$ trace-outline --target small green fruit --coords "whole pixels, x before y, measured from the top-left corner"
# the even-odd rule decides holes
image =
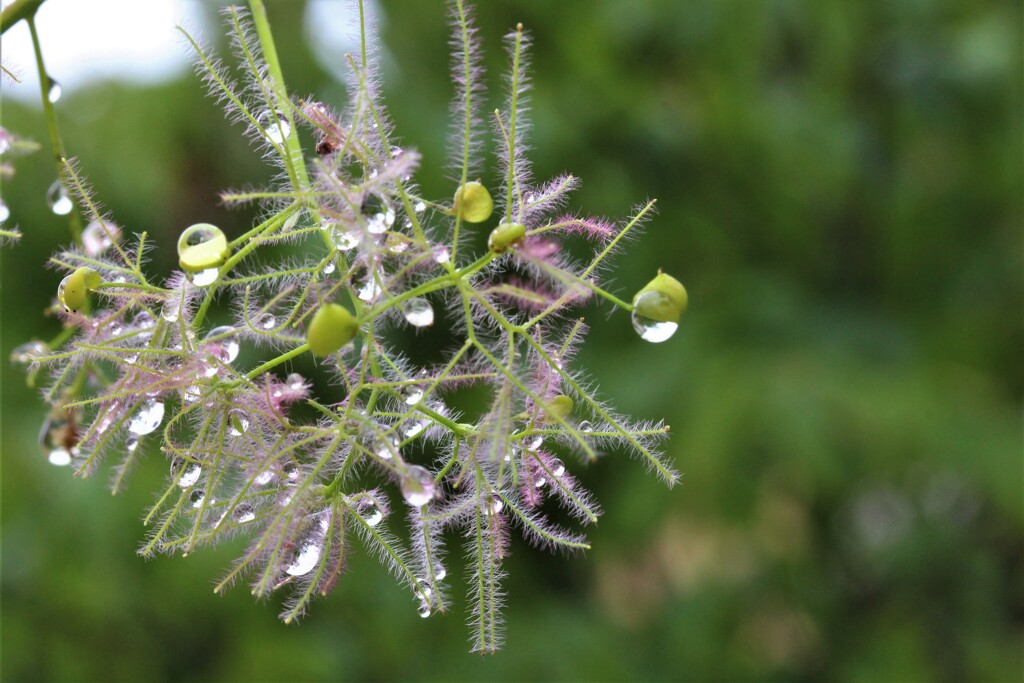
[[[659,270],[659,274],[634,296],[633,301],[635,312],[647,319],[659,322],[677,322],[688,306],[688,297],[685,287],[673,277],[664,273]]]
[[[483,222],[489,218],[493,211],[493,200],[488,190],[479,181],[472,181],[461,185],[456,192],[454,198],[454,208],[457,215],[463,220],[473,223]]]
[[[57,296],[66,311],[76,312],[84,308],[88,302],[88,292],[96,288],[102,282],[99,274],[94,270],[88,267],[80,267],[72,273],[63,278],[58,287]]]
[[[307,333],[307,340],[311,351],[318,356],[324,356],[332,354],[340,349],[354,338],[358,332],[358,323],[354,315],[341,305],[333,303],[328,303],[320,307],[313,317],[309,325]]]
[[[489,249],[495,253],[503,253],[509,249],[512,245],[522,241],[525,236],[526,230],[524,225],[516,223],[502,223],[495,228],[491,233],[489,237],[488,244]]]
[[[200,223],[191,226],[182,232],[177,245],[180,267],[187,272],[197,272],[213,268],[219,268],[230,255],[231,251],[224,233],[216,226],[206,223]]]
[[[574,403],[573,399],[565,395],[557,395],[548,404],[546,417],[553,422],[560,420],[564,420],[571,415],[574,407]]]

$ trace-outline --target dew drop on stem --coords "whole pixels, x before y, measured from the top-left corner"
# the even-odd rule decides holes
[[[202,467],[197,463],[179,463],[177,468],[172,465],[172,472],[176,469],[183,469],[177,480],[178,486],[184,489],[189,488],[197,483],[202,473]]]
[[[270,141],[278,145],[282,144],[290,133],[291,129],[286,117],[280,111],[273,111],[266,109],[261,112],[257,118],[259,125],[263,128],[266,138]]]
[[[228,326],[218,326],[211,329],[204,339],[210,342],[211,352],[221,363],[230,364],[237,358],[240,350],[240,346],[237,337],[237,331],[234,327]]]
[[[63,92],[61,84],[56,80],[48,76],[47,77],[48,83],[47,94],[47,98],[50,103],[56,103],[61,99]]]
[[[256,518],[255,511],[252,505],[246,504],[241,504],[235,508],[232,514],[234,521],[239,524],[251,522]]]
[[[434,311],[429,301],[423,298],[413,298],[406,302],[404,308],[404,316],[407,322],[415,327],[422,327],[431,326],[434,321]]]
[[[62,216],[67,215],[73,210],[73,203],[66,189],[59,179],[48,188],[46,195],[46,202],[50,209],[54,214]]]
[[[420,507],[430,502],[435,496],[436,488],[433,475],[425,468],[415,465],[408,465],[402,475],[400,485],[403,497],[408,504],[416,507]]]
[[[136,411],[129,420],[127,427],[130,432],[139,435],[145,435],[153,432],[158,428],[164,417],[165,407],[163,402],[152,398],[148,398],[139,405]]]

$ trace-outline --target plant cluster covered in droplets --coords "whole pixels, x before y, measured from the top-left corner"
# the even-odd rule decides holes
[[[651,201],[620,225],[566,212],[567,196],[578,183],[570,174],[537,183],[532,177],[525,153],[528,38],[520,25],[506,39],[511,66],[504,106],[485,117],[477,36],[467,6],[452,2],[454,106],[451,200],[422,198],[414,178],[421,158],[399,142],[382,103],[361,6],[352,7],[363,37],[361,54],[349,56],[349,97],[343,109],[288,96],[261,2],[226,10],[225,18],[241,68],[238,79],[185,30],[201,76],[279,175],[273,189],[224,193],[225,203],[258,203],[262,220],[245,234],[231,238],[209,223],[185,228],[177,244],[180,270],[161,280],[144,272],[147,236],[121,230],[97,206],[76,165],[65,162],[62,181],[90,221],[76,244],[51,258],[65,275],[55,306],[67,330],[57,345],[31,344],[15,353],[45,385],[44,396],[53,407],[42,437],[49,460],[90,476],[104,459],[114,460],[113,489],[118,491],[144,451],[164,453],[170,472],[145,520],[148,531],[139,553],[183,553],[241,534],[251,542],[215,587],[218,592],[243,579],[258,597],[287,591],[282,618],[289,623],[335,586],[353,544],[362,544],[409,590],[421,617],[445,611],[451,577],[446,570],[445,544],[457,536],[466,558],[473,649],[490,652],[500,647],[503,565],[514,530],[544,549],[587,550],[585,536],[548,520],[544,508],[562,506],[580,527],[596,522],[601,510],[570,470],[609,450],[626,450],[669,486],[678,478],[659,450],[669,427],[625,419],[596,395],[594,383],[573,366],[573,356],[588,330],[573,308],[595,294],[630,313],[639,336],[655,343],[670,338],[687,303],[681,283],[661,272],[628,303],[599,286],[605,263],[651,211]],[[451,325],[450,354],[432,365],[417,367],[404,355],[395,329],[428,327],[438,318]],[[489,189],[479,181],[481,139],[489,128],[499,150],[501,183]],[[331,394],[314,396],[310,379],[285,370],[290,359],[313,353]],[[273,264],[255,258],[263,247],[284,242],[300,244],[302,259]],[[592,250],[584,263],[574,261],[559,241],[566,235],[585,237]],[[211,326],[208,313],[228,300],[234,306],[232,324]],[[473,386],[478,407],[457,412],[450,397]],[[469,238],[482,229],[490,235],[483,255],[467,254]],[[240,348],[263,349],[263,363],[239,368]],[[300,146],[299,128],[313,133],[308,155]],[[295,417],[298,403],[312,408],[309,419]]]

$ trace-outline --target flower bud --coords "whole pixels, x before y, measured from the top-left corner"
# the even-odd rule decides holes
[[[329,355],[337,351],[352,340],[358,332],[358,323],[354,315],[341,305],[333,303],[329,303],[320,307],[311,320],[307,332],[307,340],[311,351],[315,354],[321,356]]]
[[[72,273],[63,278],[58,287],[57,295],[59,300],[64,307],[66,311],[77,312],[86,306],[88,302],[88,292],[98,286],[101,281],[99,274],[90,267],[80,267]]]
[[[488,244],[489,249],[494,252],[499,254],[505,252],[513,245],[523,240],[526,230],[524,225],[516,223],[502,223],[495,228],[491,233],[489,237]]]
[[[197,272],[213,268],[219,268],[229,256],[231,251],[224,233],[216,226],[206,223],[199,223],[191,226],[182,232],[177,245],[180,267],[186,272]]]
[[[688,306],[688,297],[685,287],[673,277],[664,273],[659,270],[658,275],[636,294],[633,299],[634,311],[645,318],[659,322],[669,322],[676,323]]]
[[[493,209],[493,200],[488,190],[479,181],[472,181],[461,185],[456,192],[454,198],[454,209],[457,215],[463,220],[473,223],[483,222],[491,216]]]

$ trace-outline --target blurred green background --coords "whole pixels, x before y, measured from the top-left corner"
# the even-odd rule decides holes
[[[1022,168],[1021,9],[1019,3],[863,0],[611,0],[589,3],[506,1],[478,7],[493,107],[500,105],[501,36],[519,20],[534,35],[533,158],[538,179],[569,170],[584,179],[571,207],[620,220],[647,197],[659,197],[659,215],[615,263],[613,290],[628,296],[662,267],[686,283],[692,304],[675,339],[655,346],[636,338],[625,316],[596,305],[586,311],[594,330],[579,360],[623,412],[672,424],[669,455],[685,479],[671,492],[619,452],[578,473],[606,509],[587,557],[550,556],[515,540],[508,570],[507,650],[491,658],[468,655],[460,570],[453,568],[454,611],[425,621],[375,561],[358,552],[349,573],[297,628],[277,622],[278,604],[255,603],[243,586],[217,598],[210,589],[239,546],[146,562],[133,555],[143,532],[139,519],[166,467],[157,455],[146,460],[125,496],[110,497],[103,476],[81,482],[46,463],[35,443],[46,409],[6,358],[15,345],[58,329],[41,315],[59,279],[42,265],[68,229],[41,201],[54,170],[45,151],[19,159],[2,192],[26,238],[0,252],[2,267],[2,679],[11,681],[624,680],[1022,680],[1024,624]],[[169,273],[177,232],[194,221],[212,221],[235,236],[254,214],[218,206],[218,190],[265,182],[270,173],[191,75],[161,86],[100,85],[68,95],[57,106],[65,143],[119,223],[157,240],[152,272]],[[382,0],[385,94],[403,141],[425,154],[421,181],[429,196],[451,196],[443,164],[450,94],[445,13],[441,0]],[[342,106],[345,91],[313,57],[302,29],[303,2],[268,2],[291,92]],[[1,124],[21,136],[47,141],[40,111],[6,99]]]

